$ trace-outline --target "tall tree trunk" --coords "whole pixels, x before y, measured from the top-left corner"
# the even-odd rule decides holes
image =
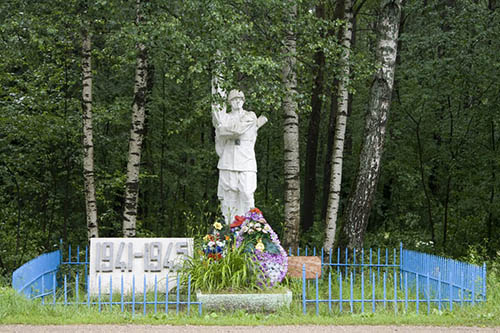
[[[148,63],[146,46],[141,41],[136,44],[137,51],[133,107],[132,118],[132,126],[130,134],[127,170],[127,178],[125,188],[125,203],[123,217],[123,237],[134,237],[136,233],[136,223],[138,202],[139,186],[139,176],[141,156],[145,125],[145,112],[148,76]],[[136,25],[139,26],[142,18],[141,13],[141,0],[136,0]]]
[[[94,165],[93,125],[92,124],[92,79],[91,56],[91,39],[89,31],[85,29],[83,31],[82,56],[82,72],[83,76],[82,83],[82,90],[83,132],[83,147],[84,151],[83,164],[83,172],[85,191],[86,215],[88,240],[98,237],[97,208],[95,194]]]
[[[332,90],[330,98],[330,107],[329,122],[327,130],[328,130],[327,147],[326,155],[323,172],[323,191],[322,208],[321,219],[326,221],[326,217],[328,209],[328,200],[330,188],[331,180],[332,162],[333,148],[335,129],[336,117],[338,104],[337,100],[338,100],[337,92]],[[338,87],[338,81],[339,80],[335,79],[333,85],[334,87]]]
[[[308,231],[312,226],[314,222],[314,218],[316,195],[316,173],[317,157],[318,139],[319,135],[322,105],[323,84],[324,76],[325,57],[322,50],[318,50],[314,55],[315,67],[315,74],[312,91],[311,100],[311,116],[310,114],[306,151],[305,172],[304,193],[301,222],[303,232]],[[325,16],[325,10],[323,2],[321,1],[316,7],[316,16],[322,20]]]
[[[362,247],[364,235],[367,226],[380,172],[381,159],[384,146],[386,127],[391,101],[396,63],[397,47],[401,9],[401,0],[385,0],[382,4],[382,8],[378,24],[379,37],[377,45],[377,60],[379,64],[379,69],[375,75],[371,89],[371,96],[365,120],[364,138],[360,154],[359,167],[353,191],[349,198],[345,216],[345,226],[343,231],[347,237],[347,246],[351,248]]]
[[[284,197],[285,205],[285,223],[284,242],[285,246],[294,248],[298,247],[299,241],[300,213],[300,171],[299,148],[299,118],[297,113],[296,88],[297,84],[296,73],[296,37],[295,33],[291,27],[296,20],[297,8],[293,0],[289,0],[288,17],[290,26],[286,34],[284,42],[285,46],[283,50],[285,58],[282,73],[282,81],[286,91],[283,102],[284,122],[284,167],[285,189]]]
[[[337,223],[337,218],[340,200],[340,194],[342,175],[342,169],[344,142],[348,111],[348,88],[350,73],[349,59],[351,51],[352,25],[353,11],[352,4],[352,0],[344,0],[344,16],[345,26],[343,29],[341,43],[343,48],[343,52],[340,63],[340,75],[337,90],[338,95],[337,100],[338,105],[336,117],[333,150],[331,161],[332,165],[331,170],[331,179],[328,197],[326,220],[326,235],[324,243],[324,248],[328,251],[332,248],[336,233]]]

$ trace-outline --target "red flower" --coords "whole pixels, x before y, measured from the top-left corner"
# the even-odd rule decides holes
[[[230,228],[233,228],[240,227],[245,220],[245,217],[241,216],[235,216],[235,220],[234,221],[230,226]]]
[[[221,259],[222,257],[221,253],[209,253],[207,256],[207,257],[212,259],[216,261]]]
[[[254,208],[250,210],[250,212],[259,214],[263,214],[262,213],[258,208]]]

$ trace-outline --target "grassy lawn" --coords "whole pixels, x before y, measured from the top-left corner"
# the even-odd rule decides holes
[[[193,309],[189,316],[184,313],[177,315],[172,310],[168,315],[159,310],[157,314],[151,313],[142,316],[142,308],[137,309],[134,316],[129,312],[121,313],[118,306],[111,311],[107,307],[99,313],[97,307],[50,305],[43,305],[38,301],[30,301],[19,295],[9,287],[0,287],[0,324],[33,324],[37,325],[48,324],[135,324],[204,325],[304,325],[310,324],[323,325],[396,325],[487,326],[500,326],[500,285],[498,277],[490,276],[488,280],[488,299],[486,303],[473,306],[465,305],[455,305],[453,311],[439,311],[435,308],[431,309],[431,313],[427,315],[427,308],[422,305],[420,309],[420,315],[415,313],[414,307],[410,307],[408,312],[404,313],[401,308],[396,315],[393,308],[389,306],[386,310],[380,309],[375,313],[367,312],[372,310],[368,305],[363,313],[352,313],[345,311],[349,308],[344,306],[344,312],[340,313],[336,310],[329,314],[327,307],[323,306],[317,316],[313,305],[304,316],[299,299],[293,301],[292,308],[269,314],[240,311],[228,313],[210,313],[204,312],[201,316],[197,314],[197,308]]]

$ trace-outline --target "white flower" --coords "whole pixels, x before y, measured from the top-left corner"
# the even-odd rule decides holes
[[[254,229],[260,232],[262,229],[261,227],[257,227]]]
[[[254,226],[254,223],[252,222],[251,221],[248,225],[250,228]]]
[[[269,225],[267,223],[264,227],[264,230],[267,232],[269,232],[271,229]]]
[[[214,241],[210,241],[207,245],[210,247],[213,247],[216,243]]]
[[[217,246],[222,247],[225,245],[225,241],[218,241],[216,242]]]
[[[262,227],[261,226],[261,224],[257,222],[256,224],[255,222],[255,227],[258,228]]]
[[[241,230],[242,233],[244,233],[248,231],[250,229],[246,226],[243,226]]]

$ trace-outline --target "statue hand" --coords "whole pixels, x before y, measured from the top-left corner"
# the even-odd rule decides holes
[[[266,116],[261,115],[261,116],[258,117],[257,122],[257,127],[259,128],[261,127],[268,122],[268,120]]]

